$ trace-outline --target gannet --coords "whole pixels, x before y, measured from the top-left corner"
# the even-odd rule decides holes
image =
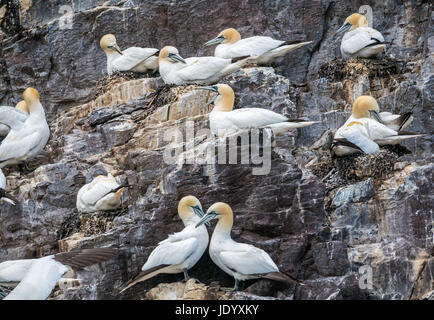
[[[207,230],[204,225],[196,229],[196,225],[200,220],[204,214],[199,200],[193,196],[186,196],[181,199],[178,206],[178,214],[184,224],[185,228],[180,232],[168,236],[168,238],[160,242],[156,248],[152,251],[146,262],[143,266],[140,273],[135,278],[128,282],[126,286],[121,292],[129,288],[137,283],[148,279],[162,273],[166,273],[171,274],[184,272],[184,277],[186,281],[189,277],[187,271],[196,264],[202,256],[208,246],[209,238]]]
[[[10,129],[11,123],[24,123],[28,117],[29,111],[26,104],[24,100],[18,103],[15,108],[7,106],[0,106],[0,136],[5,136],[9,133]]]
[[[254,36],[249,38],[241,39],[241,36],[237,30],[233,28],[229,28],[224,30],[215,38],[205,43],[206,46],[218,44],[215,50],[215,56],[222,58],[233,58],[241,56],[255,56],[250,62],[258,64],[269,64],[276,58],[284,55],[289,52],[308,44],[312,43],[312,41],[303,42],[297,41],[286,41],[276,40],[270,37],[264,36]]]
[[[215,83],[225,76],[236,71],[248,62],[249,56],[238,57],[230,59],[226,59],[215,57],[192,57],[184,59],[180,56],[178,51],[175,47],[167,46],[160,50],[159,57],[159,71],[162,78],[167,85],[206,84],[210,84]]]
[[[5,189],[6,187],[6,178],[3,173],[2,169],[0,169],[0,202],[3,201],[7,202],[13,205],[15,205],[16,201],[16,199],[6,193]]]
[[[106,176],[100,175],[93,179],[91,183],[85,185],[78,191],[76,205],[79,212],[90,213],[101,211],[117,210],[122,205],[122,194],[125,187],[120,185],[110,173]]]
[[[7,261],[0,263],[0,284],[6,285],[20,283],[3,300],[44,300],[48,297],[63,274],[68,271],[67,265],[74,268],[81,268],[105,261],[116,254],[118,250],[107,248],[99,248],[97,249],[83,249],[60,253],[36,259],[15,260]]]
[[[416,134],[402,131],[402,129],[408,126],[411,122],[413,118],[410,112],[402,115],[394,115],[388,112],[379,112],[379,107],[377,102],[373,97],[367,96],[359,96],[353,104],[352,114],[342,127],[336,131],[332,147],[333,152],[338,156],[342,156],[358,152],[369,153],[375,153],[379,151],[379,146],[396,144],[406,139],[422,136],[424,134]]]
[[[234,100],[234,92],[230,86],[225,84],[217,84],[217,85],[205,87],[197,87],[200,89],[208,90],[218,93],[214,100],[214,107],[209,115],[210,129],[214,135],[220,136],[231,130],[235,130],[266,127],[271,129],[276,136],[291,129],[305,127],[318,122],[314,121],[306,121],[298,119],[294,120],[288,118],[282,115],[266,109],[258,108],[244,108],[233,110]]]
[[[207,211],[206,215],[197,223],[197,227],[213,219],[218,219],[218,222],[213,232],[209,248],[209,254],[214,263],[218,266],[225,272],[235,278],[235,286],[230,290],[238,290],[239,281],[251,279],[264,278],[289,283],[292,281],[288,276],[280,272],[277,266],[265,251],[248,244],[238,243],[231,239],[231,229],[233,225],[233,212],[231,208],[228,204],[221,202],[216,202]]]
[[[383,51],[387,43],[384,40],[384,38],[380,32],[368,26],[368,22],[365,16],[358,13],[355,13],[347,17],[342,27],[334,35],[345,33],[342,39],[340,48],[343,58],[347,59],[353,57],[357,57],[368,58],[376,55]]]
[[[18,120],[16,116],[12,116],[5,115],[8,119],[3,123],[7,125],[11,128],[8,134],[0,145],[0,168],[4,167],[7,165],[16,164],[33,158],[40,153],[48,141],[50,132],[45,116],[44,110],[39,100],[39,95],[38,91],[32,88],[28,88],[23,92],[23,97],[29,111],[27,119],[23,122]],[[1,120],[3,115],[0,118]]]
[[[100,41],[100,46],[106,54],[107,58],[107,73],[110,75],[117,71],[131,71],[144,73],[150,70],[155,71],[158,69],[158,54],[159,50],[155,48],[149,48],[131,47],[122,51],[120,49],[116,42],[116,37],[112,34],[105,34]]]

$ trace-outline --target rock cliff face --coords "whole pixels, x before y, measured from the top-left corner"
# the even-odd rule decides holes
[[[49,120],[51,137],[43,155],[32,163],[38,169],[28,173],[17,167],[5,168],[9,189],[21,202],[15,207],[0,203],[0,261],[36,257],[73,248],[104,246],[119,246],[120,254],[102,267],[96,266],[77,271],[82,286],[57,290],[51,297],[55,299],[253,299],[433,299],[434,281],[433,210],[432,113],[434,98],[432,5],[427,1],[226,1],[65,1],[0,1],[0,13],[4,2],[7,10],[0,18],[2,44],[0,48],[0,105],[11,105],[20,100],[22,92],[28,85],[38,89]],[[213,54],[212,50],[201,45],[227,27],[237,28],[244,37],[261,34],[281,39],[314,40],[313,44],[302,48],[278,60],[275,67],[248,67],[224,79],[236,92],[236,108],[263,107],[292,117],[305,117],[322,123],[277,137],[272,149],[270,173],[264,176],[253,175],[254,164],[213,165],[166,163],[163,158],[165,147],[171,142],[164,139],[164,133],[177,128],[185,135],[186,128],[192,124],[196,132],[208,126],[209,94],[192,86],[166,88],[159,77],[122,75],[105,79],[106,57],[99,47],[100,36],[114,32],[122,49],[132,45],[159,47],[170,44],[178,47],[183,56]],[[290,288],[265,280],[245,282],[245,293],[227,295],[218,290],[218,286],[231,286],[233,280],[217,267],[206,253],[189,274],[204,284],[181,283],[182,275],[159,275],[119,295],[119,287],[138,272],[155,245],[169,234],[183,229],[177,214],[177,202],[188,193],[197,196],[205,209],[218,200],[230,203],[235,213],[233,239],[257,246],[267,251],[282,271],[297,279]],[[352,102],[362,93],[376,97],[382,110],[398,113],[412,111],[415,119],[408,130],[426,133],[425,137],[405,142],[402,147],[385,148],[375,156],[355,156],[339,159],[331,158],[329,147],[334,132],[350,114]],[[373,12],[373,25],[391,42],[384,56],[374,60],[342,60],[334,33],[350,13],[357,12],[362,5],[371,5]],[[131,186],[125,191],[123,209],[115,213],[79,214],[75,207],[76,194],[82,185],[91,181],[94,176],[110,172]],[[71,7],[72,29],[65,28],[64,4]],[[195,150],[206,144],[197,136]],[[189,153],[185,159],[198,159]]]

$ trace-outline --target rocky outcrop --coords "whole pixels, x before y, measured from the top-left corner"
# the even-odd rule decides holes
[[[85,247],[114,246],[119,248],[120,255],[101,266],[93,266],[77,272],[81,286],[69,288],[60,286],[52,295],[53,299],[241,299],[264,297],[272,299],[432,299],[433,283],[432,138],[430,117],[433,103],[431,42],[428,38],[431,6],[425,1],[373,3],[374,24],[391,43],[385,57],[374,60],[342,60],[333,33],[349,13],[357,11],[360,5],[343,1],[268,2],[246,1],[216,3],[211,9],[206,3],[192,0],[172,5],[166,1],[99,1],[81,1],[73,9],[73,29],[60,29],[59,24],[61,2],[22,1],[20,29],[7,30],[2,27],[4,40],[0,50],[0,103],[12,105],[28,85],[39,89],[48,115],[51,135],[43,156],[34,161],[35,171],[26,172],[17,167],[5,168],[9,190],[21,201],[16,207],[0,203],[0,260],[36,257],[55,252]],[[186,160],[167,163],[164,152],[172,141],[164,137],[175,129],[184,137],[191,126],[197,132],[208,127],[209,93],[191,86],[167,88],[159,77],[122,75],[105,78],[105,58],[97,43],[104,33],[115,32],[121,48],[136,45],[161,47],[166,44],[176,45],[184,56],[210,54],[201,45],[229,25],[238,28],[243,35],[264,34],[283,39],[315,40],[313,45],[304,47],[278,61],[276,68],[250,66],[224,79],[236,92],[235,108],[262,107],[287,115],[321,121],[318,125],[292,131],[275,139],[272,147],[270,172],[263,176],[253,174],[254,163],[223,165],[198,163],[199,151],[213,143],[198,133],[192,146],[178,140]],[[183,275],[160,275],[119,294],[121,286],[137,273],[156,244],[169,234],[182,228],[176,211],[179,198],[193,193],[207,209],[215,200],[229,203],[235,211],[234,240],[256,245],[268,252],[281,270],[296,280],[288,287],[266,280],[246,281],[244,293],[226,294],[217,288],[233,286],[233,280],[217,267],[206,253],[189,274],[200,281],[181,282]],[[360,94],[370,94],[377,98],[382,109],[396,113],[412,111],[415,118],[409,130],[428,133],[420,139],[406,141],[402,147],[384,148],[375,156],[357,155],[341,159],[333,158],[328,151],[333,133],[350,114],[352,101]],[[130,186],[124,193],[123,208],[115,213],[79,214],[75,207],[76,192],[96,175],[111,173]],[[294,15],[303,8],[304,15]]]

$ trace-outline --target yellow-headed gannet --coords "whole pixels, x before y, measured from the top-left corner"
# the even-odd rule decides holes
[[[108,248],[100,248],[96,249],[81,249],[52,255],[37,259],[13,260],[0,263],[0,284],[6,285],[20,283],[3,300],[44,300],[48,297],[63,274],[68,271],[67,265],[73,268],[81,268],[105,261],[109,259],[117,253],[117,250]]]
[[[110,173],[106,176],[100,175],[93,179],[91,183],[85,185],[78,191],[76,205],[79,212],[90,213],[101,211],[117,210],[122,204],[122,194],[124,190],[124,186],[121,186]]]
[[[10,132],[11,123],[24,123],[28,117],[29,111],[26,104],[24,100],[18,103],[15,108],[7,106],[0,106],[0,136],[5,136]]]
[[[269,64],[276,58],[305,45],[312,43],[312,41],[303,42],[297,41],[286,41],[276,40],[270,37],[264,36],[254,36],[249,38],[241,39],[241,36],[237,30],[233,28],[229,28],[224,30],[215,38],[205,43],[206,46],[218,44],[215,50],[215,56],[222,58],[233,58],[241,56],[254,56],[255,58],[250,59],[249,62],[260,64]]]
[[[0,202],[3,201],[7,202],[13,205],[15,205],[16,201],[16,199],[6,193],[5,189],[6,187],[6,178],[3,173],[1,168],[0,171]]]
[[[231,229],[233,225],[233,212],[231,208],[228,204],[221,202],[213,204],[207,211],[206,215],[197,223],[197,227],[213,219],[218,219],[218,222],[213,232],[209,248],[209,254],[214,263],[218,266],[225,272],[235,278],[235,286],[232,290],[238,290],[239,281],[251,279],[264,278],[283,282],[289,284],[292,280],[286,275],[280,272],[277,266],[265,251],[248,244],[238,243],[231,239]]]
[[[245,56],[228,59],[213,57],[192,57],[184,59],[180,56],[178,51],[175,47],[167,46],[160,50],[159,57],[159,71],[162,78],[167,85],[206,84],[212,84],[218,82],[221,78],[238,70],[249,61],[250,56]]]
[[[357,152],[370,153],[375,153],[379,151],[379,146],[384,145],[391,145],[399,143],[403,140],[416,137],[423,136],[423,134],[417,134],[401,131],[401,130],[409,125],[413,118],[410,112],[402,115],[394,115],[388,112],[379,112],[379,107],[377,102],[372,96],[359,96],[353,104],[352,114],[342,127],[336,131],[332,148],[333,152],[338,156],[343,156]]]
[[[188,274],[188,270],[196,264],[202,256],[208,246],[209,238],[206,226],[202,226],[196,229],[196,225],[204,215],[201,204],[197,198],[193,196],[186,196],[181,199],[178,206],[178,214],[185,226],[182,231],[171,235],[166,239],[160,242],[156,248],[151,253],[141,270],[142,270],[135,278],[128,282],[126,286],[121,292],[129,288],[137,283],[148,279],[162,273],[172,274],[184,272],[185,281],[189,278]]]
[[[107,57],[107,73],[110,75],[117,71],[131,71],[144,73],[150,70],[155,72],[158,68],[158,54],[159,50],[155,48],[151,48],[131,47],[122,51],[120,49],[116,42],[115,36],[111,34],[107,34],[102,37],[100,41],[100,45]]]
[[[233,110],[234,100],[234,92],[231,87],[225,84],[217,84],[217,85],[206,87],[198,87],[198,88],[212,91],[218,93],[214,100],[214,107],[209,116],[210,128],[213,134],[219,136],[223,135],[227,132],[233,130],[256,128],[270,128],[276,136],[291,129],[305,127],[318,122],[314,121],[292,120],[282,115],[266,109],[258,108],[244,108]]]
[[[16,164],[33,158],[40,153],[45,146],[49,139],[50,131],[45,117],[45,113],[39,99],[39,95],[38,91],[32,88],[28,88],[23,92],[23,97],[29,111],[29,114],[24,122],[18,121],[16,115],[13,119],[8,117],[8,123],[4,123],[11,128],[7,136],[2,142],[0,146],[0,168],[4,167],[7,165]]]
[[[368,22],[365,16],[358,13],[355,13],[347,17],[342,27],[334,35],[345,33],[342,39],[340,48],[343,58],[347,59],[353,57],[357,57],[368,58],[376,55],[383,51],[387,43],[384,42],[384,38],[380,32],[368,26]]]

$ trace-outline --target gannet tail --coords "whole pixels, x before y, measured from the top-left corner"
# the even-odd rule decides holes
[[[273,124],[268,125],[266,126],[272,130],[274,135],[279,135],[292,129],[305,127],[309,126],[313,124],[320,123],[320,121],[307,121],[295,119],[291,120],[289,120],[285,122],[281,122]]]
[[[276,281],[284,283],[290,285],[294,283],[294,282],[298,282],[297,280],[293,279],[287,275],[283,273],[279,272],[272,272],[265,274],[261,275],[261,277],[267,279]]]
[[[425,136],[425,134],[412,133],[412,132],[399,131],[397,135],[387,137],[380,139],[376,139],[375,142],[380,145],[391,144],[391,145],[400,143],[402,141],[407,139],[421,137],[421,136]]]
[[[142,282],[146,280],[155,276],[160,273],[164,273],[168,268],[172,267],[172,265],[160,265],[149,269],[145,271],[142,271],[136,276],[125,284],[124,287],[119,293],[120,294],[129,288],[140,282]]]

